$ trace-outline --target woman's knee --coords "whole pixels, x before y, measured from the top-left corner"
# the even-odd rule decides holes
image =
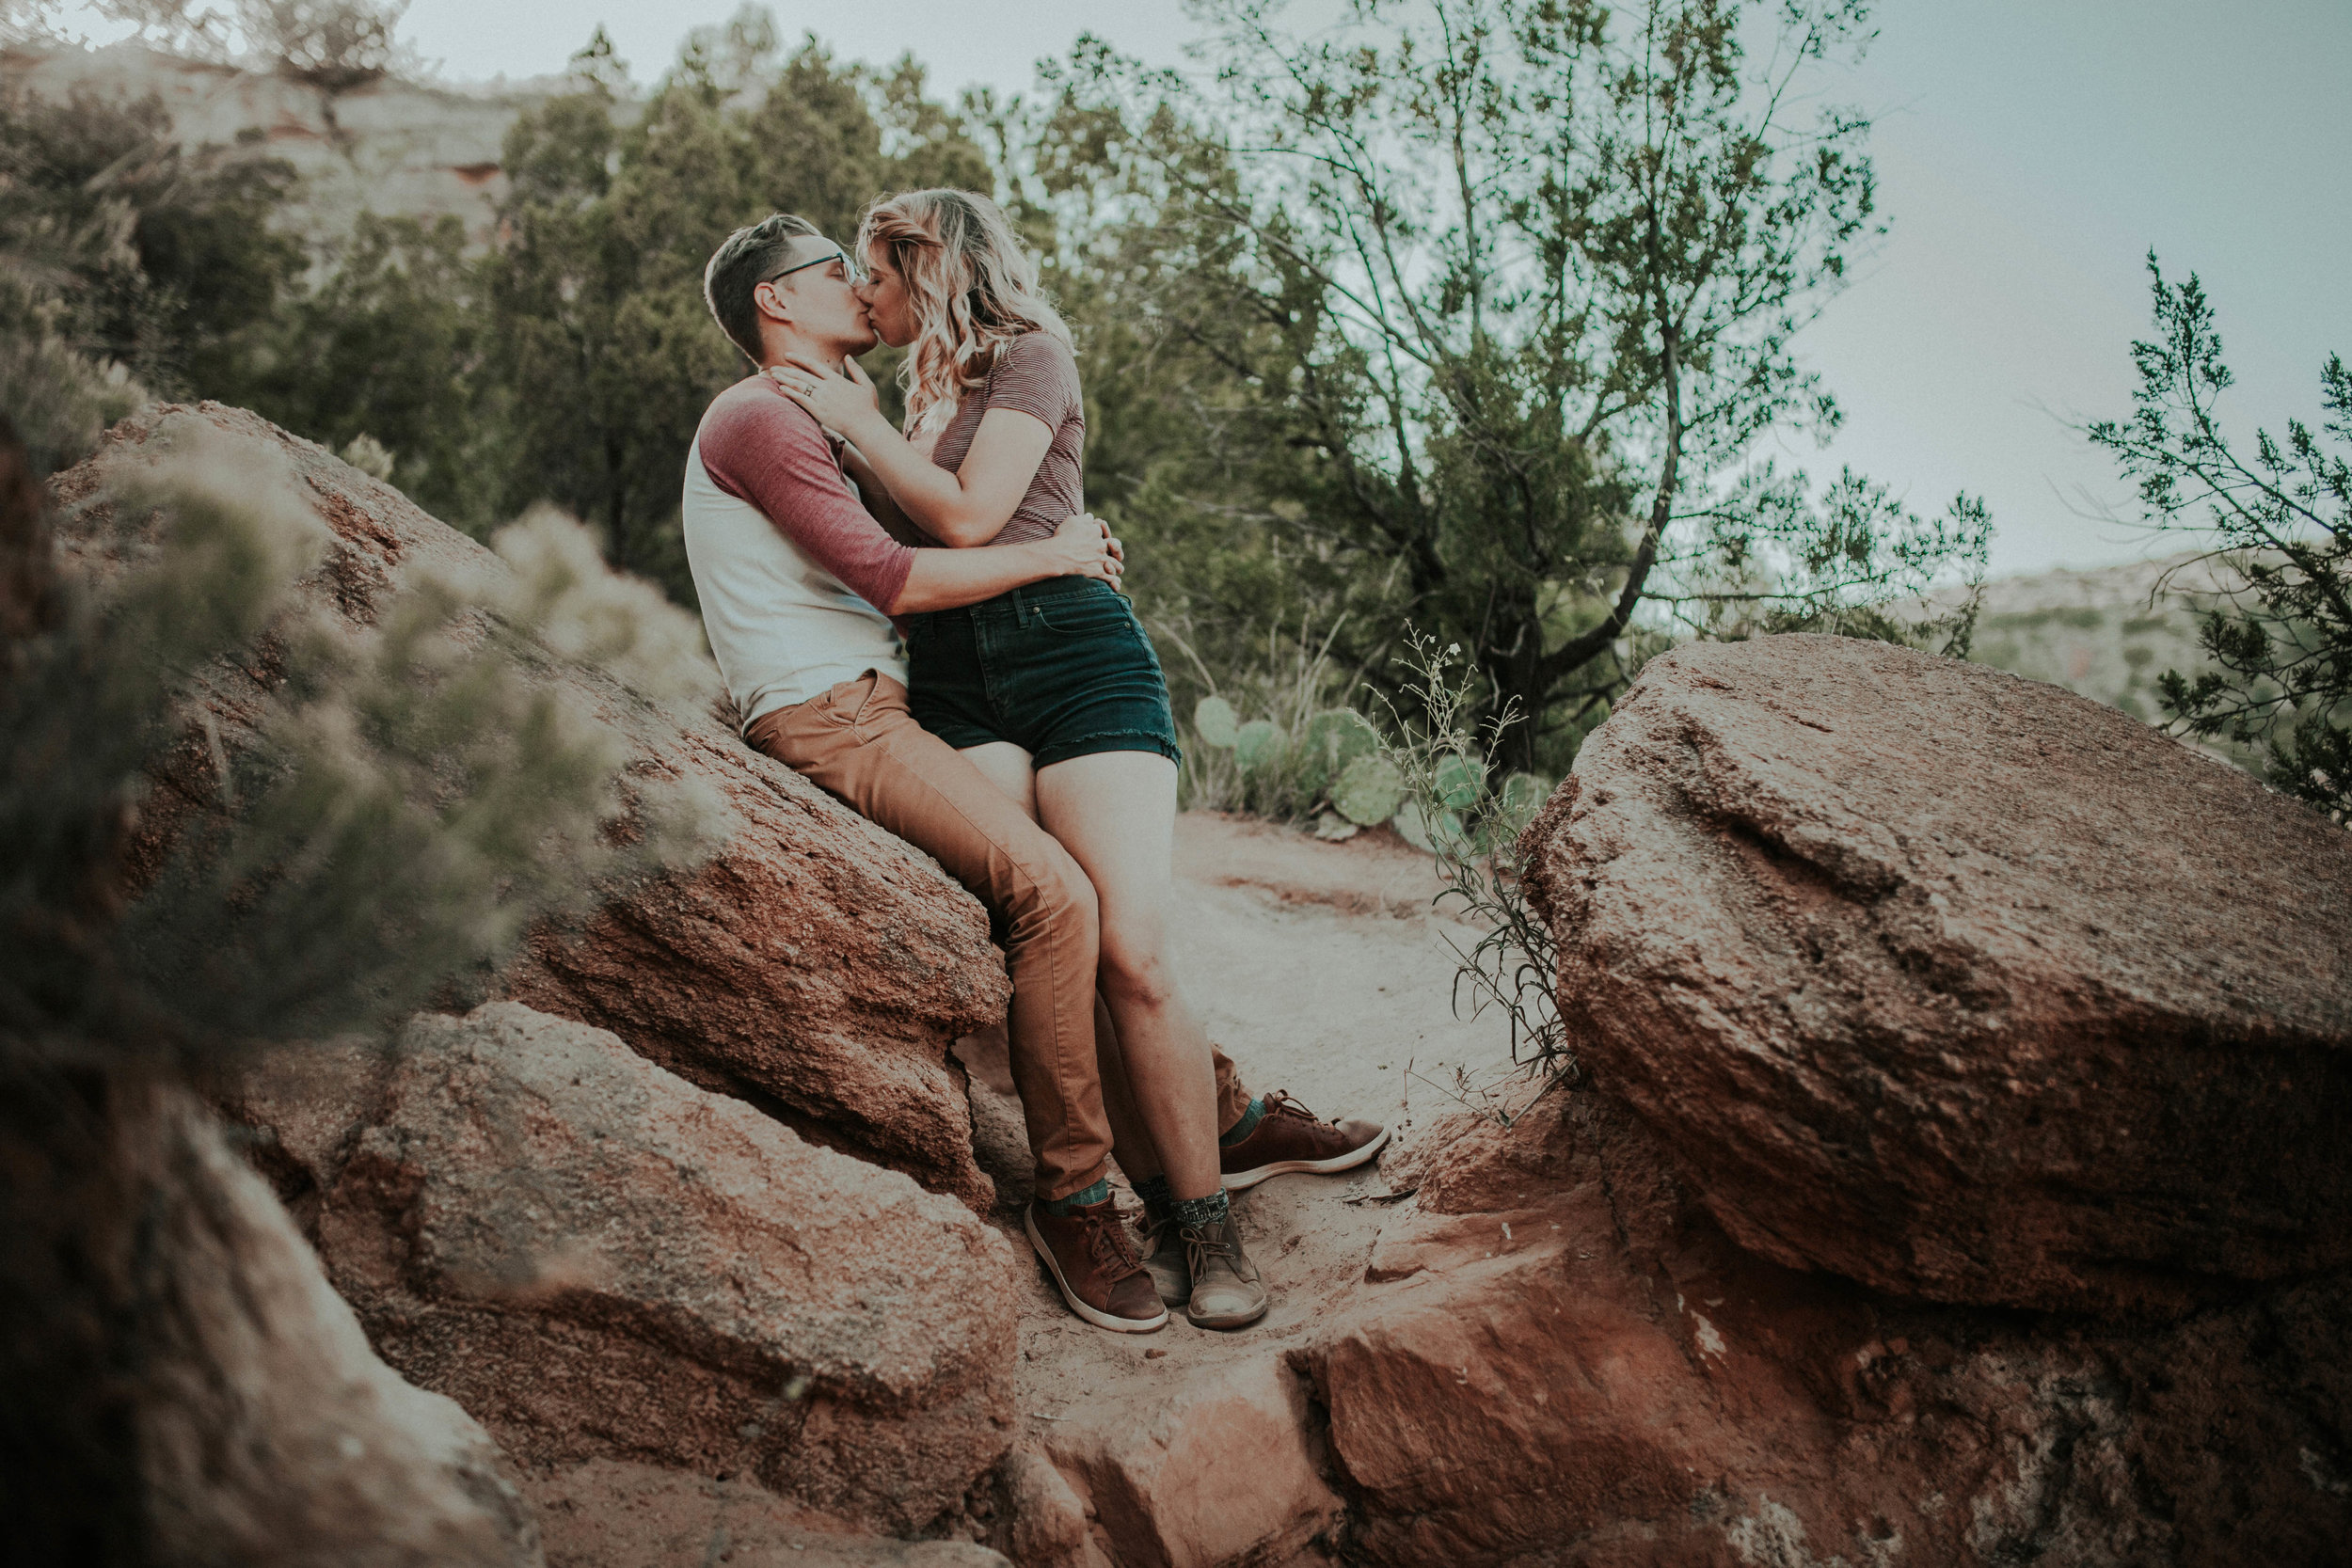
[[[1165,958],[1156,929],[1149,933],[1120,931],[1114,924],[1103,931],[1098,974],[1107,994],[1128,1004],[1155,1008],[1173,1001],[1176,994],[1174,976]]]

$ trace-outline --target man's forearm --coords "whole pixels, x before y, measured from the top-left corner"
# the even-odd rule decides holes
[[[961,607],[991,598],[1018,587],[1065,574],[1068,565],[1039,543],[964,549],[934,547],[917,549],[901,590],[887,612],[895,615]]]

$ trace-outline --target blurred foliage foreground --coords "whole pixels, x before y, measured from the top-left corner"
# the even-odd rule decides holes
[[[41,417],[30,446],[0,417],[0,1441],[16,1544],[31,1560],[117,1560],[88,1532],[139,1531],[134,1407],[173,1326],[157,1281],[178,1265],[142,1227],[166,1189],[135,1169],[159,1093],[236,1052],[379,1025],[466,986],[511,955],[532,925],[585,909],[604,880],[691,863],[709,830],[711,805],[686,786],[622,773],[626,743],[560,675],[567,664],[593,664],[650,699],[707,701],[709,690],[691,617],[607,567],[580,526],[544,512],[502,531],[470,570],[410,575],[371,625],[335,608],[327,531],[294,473],[263,469],[197,413],[166,415],[147,443],[111,455],[62,516],[47,505],[44,469],[81,455],[125,395],[122,380],[52,340],[11,397]],[[178,768],[170,793],[155,786],[166,753],[199,759],[195,789]]]
[[[1842,64],[1869,36],[1862,6],[1834,2],[1772,8],[1778,48],[1752,60],[1745,7],[1677,0],[1632,6],[1449,0],[1306,39],[1280,31],[1278,7],[1223,0],[1203,7],[1204,69],[1179,79],[1084,42],[1024,98],[936,102],[911,59],[882,71],[785,46],[764,10],[691,34],[673,67],[642,97],[600,34],[507,135],[493,239],[473,248],[461,224],[374,214],[347,233],[290,235],[279,222],[293,175],[257,144],[185,149],[152,103],[0,98],[0,355],[82,352],[131,387],[245,405],[387,476],[430,512],[476,535],[544,499],[591,523],[612,562],[692,603],[675,523],[682,459],[707,401],[745,368],[703,312],[700,270],[726,231],[781,207],[847,238],[864,203],[892,189],[941,182],[997,192],[1045,261],[1049,288],[1079,333],[1089,398],[1089,502],[1130,541],[1133,593],[1167,655],[1180,714],[1216,694],[1251,721],[1346,707],[1379,718],[1406,690],[1406,626],[1463,649],[1478,722],[1517,710],[1496,762],[1505,772],[1556,778],[1645,657],[1678,638],[1818,628],[1965,649],[1971,601],[1920,594],[1980,570],[1990,522],[1968,498],[1926,519],[1860,475],[1820,484],[1756,455],[1773,432],[1827,434],[1838,407],[1794,359],[1790,341],[1881,231],[1863,119],[1833,106]],[[1321,804],[1208,770],[1191,779],[1193,803],[1299,812]]]

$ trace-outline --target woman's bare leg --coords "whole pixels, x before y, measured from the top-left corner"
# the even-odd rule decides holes
[[[1176,1199],[1202,1198],[1221,1193],[1216,1101],[1210,1041],[1178,992],[1166,950],[1166,914],[1172,890],[1172,836],[1177,787],[1176,765],[1157,752],[1123,751],[1084,755],[1049,766],[1034,775],[1039,821],[1068,850],[1094,883],[1103,918],[1097,987],[1112,1016],[1135,1099]]]
[[[1035,821],[1039,818],[1036,786],[1030,753],[1016,744],[998,741],[960,750],[960,754],[972,763],[976,768],[1010,798]]]
[[[1131,1182],[1160,1175],[1163,1169],[1148,1123],[1131,1090],[1114,1023],[1098,988],[1095,1015],[1104,1103],[1114,1139],[1114,1157]],[[1028,752],[1008,741],[963,749],[961,754],[1026,812],[1034,821],[1039,816],[1036,779]]]
[[[1098,987],[1095,1009],[1096,1046],[1103,1102],[1113,1138],[1113,1157],[1131,1184],[1139,1184],[1165,1174],[1147,1123],[1136,1102],[1114,1022]]]

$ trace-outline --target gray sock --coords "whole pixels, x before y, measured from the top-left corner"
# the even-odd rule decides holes
[[[1188,1199],[1175,1198],[1171,1204],[1174,1217],[1180,1226],[1190,1228],[1198,1228],[1225,1222],[1230,1212],[1229,1195],[1220,1190],[1205,1197]]]

